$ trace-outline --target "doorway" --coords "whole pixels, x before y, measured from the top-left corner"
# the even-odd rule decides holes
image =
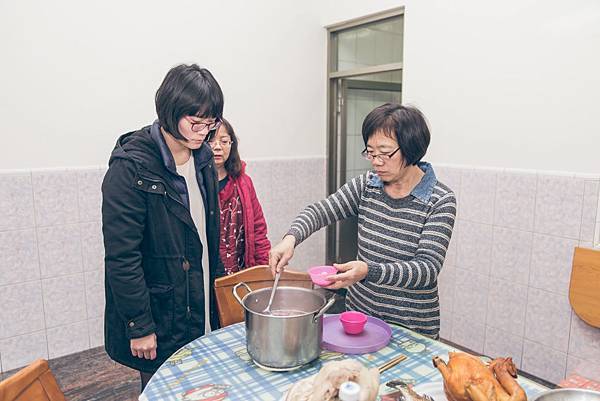
[[[401,103],[402,94],[402,61],[404,9],[400,8],[329,27],[329,68],[328,157],[328,169],[327,186],[328,194],[333,193],[346,182],[370,169],[371,163],[361,157],[361,152],[365,147],[361,132],[362,123],[367,114],[376,107],[389,102]],[[353,217],[329,226],[327,234],[327,263],[344,262],[357,259],[357,218]]]

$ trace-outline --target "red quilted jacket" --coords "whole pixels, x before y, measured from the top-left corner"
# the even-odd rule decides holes
[[[268,253],[271,246],[267,236],[267,225],[251,179],[245,172],[245,163],[242,162],[242,173],[236,178],[230,177],[225,187],[220,191],[220,195],[225,193],[231,193],[232,186],[236,185],[241,199],[245,234],[245,242],[244,268],[256,266],[257,265],[268,264]],[[223,210],[224,201],[220,196],[220,206]],[[221,226],[221,238],[223,238],[224,228]]]

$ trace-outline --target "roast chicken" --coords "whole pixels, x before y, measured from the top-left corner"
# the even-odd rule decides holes
[[[445,393],[448,401],[527,401],[526,394],[516,381],[516,368],[511,358],[498,358],[486,365],[478,358],[469,354],[460,352],[449,352],[449,360],[447,364],[439,357],[433,357],[433,364],[440,372],[443,377]]]

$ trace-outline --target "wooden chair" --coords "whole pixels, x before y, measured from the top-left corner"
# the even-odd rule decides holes
[[[12,376],[0,383],[0,400],[5,401],[66,401],[64,394],[60,389],[50,369],[47,361],[43,359],[38,359]]]
[[[270,271],[267,265],[261,265],[242,270],[242,271],[217,279],[214,285],[216,294],[219,316],[221,327],[225,327],[232,324],[244,321],[244,311],[242,307],[235,298],[232,291],[234,286],[240,282],[244,282],[253,290],[268,287],[272,287],[274,281]],[[313,284],[308,273],[287,270],[282,273],[278,286],[288,286],[308,288],[313,288]],[[248,292],[241,287],[238,294],[242,297]]]
[[[600,328],[600,250],[579,247],[575,247],[570,281],[569,296],[570,303],[577,316],[593,327]]]

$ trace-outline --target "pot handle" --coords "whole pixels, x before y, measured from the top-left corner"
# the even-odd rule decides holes
[[[327,302],[319,311],[315,312],[315,314],[313,318],[313,322],[316,323],[318,318],[322,316],[334,303],[336,299],[336,295],[333,295]]]
[[[243,306],[243,305],[242,301],[237,292],[237,290],[240,286],[244,285],[248,292],[248,293],[252,292],[251,288],[245,283],[244,282],[240,282],[234,286],[232,291],[234,296],[241,306]]]

